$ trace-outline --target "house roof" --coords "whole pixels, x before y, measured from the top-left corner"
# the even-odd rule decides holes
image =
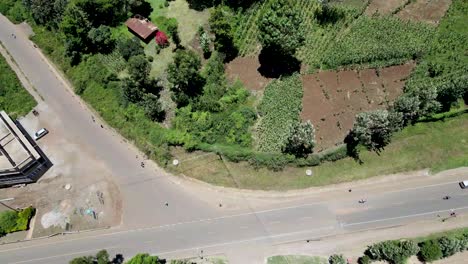
[[[144,39],[148,38],[153,33],[158,30],[157,26],[156,26],[151,22],[147,19],[142,17],[134,17],[129,19],[125,22],[126,26],[139,36]]]

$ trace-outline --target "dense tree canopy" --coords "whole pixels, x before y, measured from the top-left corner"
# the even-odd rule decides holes
[[[203,83],[203,79],[199,72],[201,65],[200,59],[196,53],[190,50],[179,50],[175,53],[174,62],[169,65],[167,71],[169,81],[172,85],[173,99],[178,105],[184,105],[188,104],[190,99],[200,94]]]
[[[112,35],[111,30],[109,26],[102,25],[97,28],[92,28],[88,33],[88,38],[90,42],[90,49],[94,52],[106,53],[110,53],[114,48],[115,41],[112,37]]]
[[[297,157],[304,157],[308,154],[312,153],[315,142],[315,131],[313,125],[308,121],[304,123],[298,122],[292,125],[290,135],[288,138],[285,148],[283,151],[284,152],[294,155]]]
[[[238,51],[234,44],[233,35],[233,31],[230,19],[232,15],[226,7],[219,6],[214,9],[211,14],[209,21],[211,31],[215,36],[214,46],[217,51],[223,53],[227,62],[237,57]]]
[[[129,38],[119,39],[117,42],[117,49],[122,56],[125,60],[129,60],[130,57],[144,54],[144,49],[142,45],[140,44],[140,40],[136,37],[132,37],[134,38]]]
[[[385,147],[390,141],[392,133],[402,128],[401,120],[401,116],[398,116],[396,113],[385,110],[375,110],[377,111],[359,113],[356,118],[352,131],[356,140],[371,150],[379,150]]]
[[[259,25],[259,30],[260,34],[258,36],[259,40],[264,48],[276,51],[284,55],[293,56],[298,48],[302,45],[305,40],[304,29],[302,23],[302,18],[300,14],[300,10],[297,9],[293,0],[275,0],[262,16]]]
[[[133,80],[140,84],[143,84],[147,82],[151,68],[151,66],[148,61],[144,55],[136,55],[138,56],[133,56],[129,59],[128,64],[128,71],[130,75]]]

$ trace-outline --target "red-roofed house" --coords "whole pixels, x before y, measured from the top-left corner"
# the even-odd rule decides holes
[[[147,43],[153,38],[158,30],[157,26],[155,25],[146,18],[143,17],[139,15],[135,15],[135,17],[131,18],[128,19],[125,23],[125,24],[130,32],[137,36],[142,40]]]

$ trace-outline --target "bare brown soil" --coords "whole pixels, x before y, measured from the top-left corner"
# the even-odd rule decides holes
[[[390,14],[394,11],[399,7],[405,4],[406,0],[371,0],[371,1],[365,11],[365,15],[371,16],[376,13],[386,15],[386,14]]]
[[[401,18],[406,20],[421,21],[427,22],[433,24],[438,24],[440,20],[445,14],[449,7],[452,1],[450,0],[436,0],[438,1],[430,0],[416,0],[408,5],[399,12],[398,11],[397,16]]]
[[[229,79],[234,80],[238,79],[250,90],[261,90],[272,80],[261,75],[258,71],[260,64],[258,60],[258,56],[253,57],[239,57],[235,59],[226,65],[226,72]]]
[[[398,66],[393,66],[379,70],[378,72],[374,69],[367,69],[359,71],[352,70],[340,71],[325,71],[310,75],[306,75],[302,76],[304,90],[303,105],[303,110],[300,117],[304,120],[310,120],[314,125],[316,129],[317,150],[319,151],[333,146],[342,143],[346,135],[353,126],[354,119],[356,114],[365,111],[385,108],[402,93],[404,82],[406,78],[414,67],[413,62]]]

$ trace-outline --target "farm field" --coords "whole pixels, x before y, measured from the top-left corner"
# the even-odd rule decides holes
[[[375,14],[387,15],[391,14],[400,7],[404,5],[409,0],[370,0],[370,2],[365,11],[365,15],[371,16]]]
[[[452,1],[450,0],[440,0],[436,1],[428,0],[415,0],[417,1],[412,1],[396,14],[397,17],[407,20],[420,21],[429,23],[434,24],[438,24],[440,20],[445,14],[449,7]]]
[[[404,81],[409,75],[414,67],[414,63],[407,63],[406,65],[394,66],[377,70],[373,69],[334,71],[326,71],[302,76],[304,95],[302,102],[303,107],[301,117],[303,121],[309,120],[314,124],[316,131],[316,137],[317,145],[316,150],[320,151],[338,144],[342,143],[345,137],[353,125],[355,115],[361,112],[378,109],[384,109],[399,95],[403,92]]]

